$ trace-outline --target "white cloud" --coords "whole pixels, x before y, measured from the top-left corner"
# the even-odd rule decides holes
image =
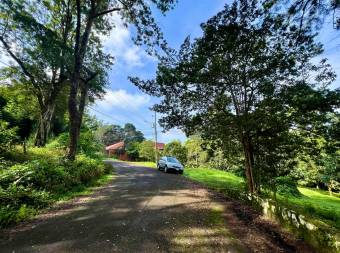
[[[135,111],[142,107],[149,105],[150,101],[150,97],[148,95],[136,93],[134,94],[129,93],[125,90],[121,89],[117,90],[107,90],[105,95],[102,100],[98,100],[96,103],[97,106],[102,109],[106,111],[109,111],[110,109],[117,108],[123,109],[129,111]]]
[[[160,142],[168,143],[174,140],[178,140],[182,142],[184,142],[187,138],[183,131],[182,131],[178,129],[174,128],[175,129],[170,129],[170,130],[164,133],[163,132],[159,133],[159,138]]]
[[[123,22],[121,18],[117,13],[111,16],[112,21],[115,25],[108,36],[102,37],[103,44],[106,51],[115,57],[117,63],[122,65],[126,67],[139,67],[143,66],[148,60],[150,61],[154,59],[148,55],[143,49],[135,45],[131,40],[132,35],[129,29]]]

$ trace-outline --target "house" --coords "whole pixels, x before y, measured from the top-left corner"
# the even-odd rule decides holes
[[[126,152],[125,148],[126,146],[124,141],[121,141],[114,144],[110,145],[106,147],[105,148],[107,155],[110,157],[114,156],[120,160],[126,161],[129,160],[128,154]],[[165,147],[165,145],[166,144],[157,142],[156,146],[158,151],[163,151]]]
[[[110,145],[105,148],[106,151],[108,156],[110,157],[114,156],[118,158],[120,160],[128,160],[128,156],[125,150],[125,145],[124,141],[120,141],[120,142]]]
[[[157,142],[156,147],[157,145],[157,150],[162,151],[164,150],[165,146],[165,145],[166,144]]]

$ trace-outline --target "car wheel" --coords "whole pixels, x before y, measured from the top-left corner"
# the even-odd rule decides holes
[[[161,168],[159,164],[157,164],[157,169],[160,170],[161,170]]]
[[[167,173],[167,166],[164,167],[164,172]]]
[[[180,169],[179,174],[183,174],[183,170],[181,170]]]

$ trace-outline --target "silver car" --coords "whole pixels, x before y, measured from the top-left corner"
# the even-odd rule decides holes
[[[176,158],[167,156],[163,156],[165,157],[161,157],[157,164],[157,168],[158,170],[162,170],[166,173],[170,171],[174,171],[180,174],[183,174],[184,168],[184,167]]]

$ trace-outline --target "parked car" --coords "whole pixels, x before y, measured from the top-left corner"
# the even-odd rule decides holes
[[[184,167],[176,158],[167,156],[163,156],[165,157],[161,157],[157,164],[157,166],[158,170],[162,170],[166,173],[170,171],[174,171],[180,174],[183,174],[184,168]]]

